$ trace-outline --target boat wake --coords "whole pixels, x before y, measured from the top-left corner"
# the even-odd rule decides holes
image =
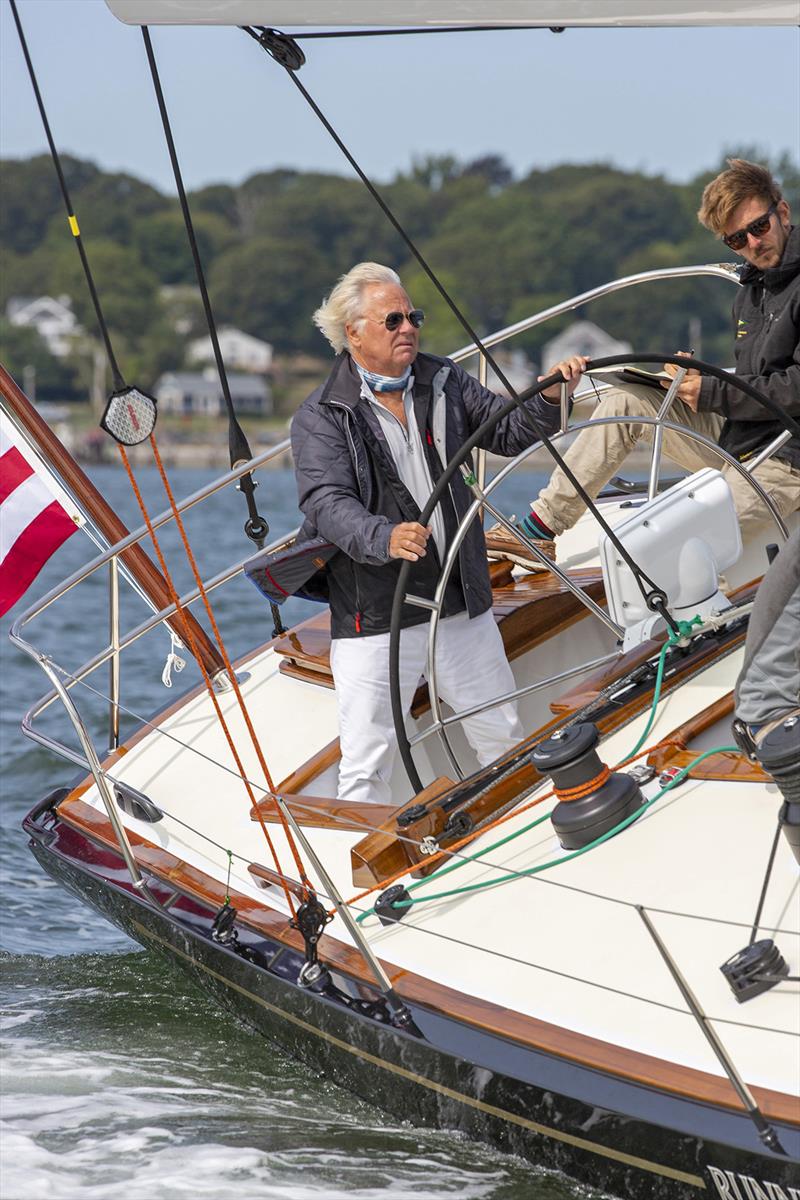
[[[597,1195],[549,1175],[531,1176],[531,1167],[447,1131],[420,1130],[386,1120],[368,1104],[319,1079],[313,1071],[275,1051],[198,992],[184,976],[147,952],[58,956],[3,954],[2,1097],[0,1104],[4,1166],[0,1188],[1,1200],[124,1200],[180,1200],[184,1197],[289,1200],[440,1200],[457,1196],[462,1200],[564,1200]]]

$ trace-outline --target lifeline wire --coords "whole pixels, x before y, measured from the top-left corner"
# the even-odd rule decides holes
[[[585,984],[598,989],[619,994],[613,987],[564,972],[481,945],[465,941],[439,931],[412,925],[404,928],[462,947],[487,953],[493,957]],[[532,883],[548,885],[626,908],[637,909],[634,903],[561,882],[540,877],[526,876]],[[735,928],[750,928],[749,924],[674,910],[648,907],[649,912]],[[178,818],[168,810],[161,809],[170,820],[195,834],[205,841],[242,862],[249,864],[250,858],[228,850],[206,834]],[[772,1027],[720,1018],[710,1018],[724,1024],[782,1034],[786,1031]],[[53,664],[65,678],[73,680],[101,699],[108,699],[105,695],[84,681],[78,679],[64,668]],[[684,1015],[686,1010],[643,996],[632,996],[642,1002]],[[157,732],[183,746],[179,739],[144,720],[144,725],[150,725]],[[474,857],[476,864],[492,867],[496,865]],[[776,928],[772,932],[790,935],[795,931]],[[215,765],[232,774],[224,765],[209,759]],[[368,916],[372,910],[361,910],[360,917]],[[457,856],[451,848],[442,854]],[[193,747],[185,746],[204,757],[208,758]],[[124,709],[128,714],[140,719],[134,712]],[[791,981],[782,976],[781,982]]]
[[[195,746],[187,744],[173,734],[120,703],[120,710],[161,736],[166,738],[188,752],[193,753],[228,774],[240,778],[231,768],[205,754]],[[622,907],[635,908],[635,904],[617,897],[542,876],[525,876],[531,883],[548,886]],[[648,906],[648,912],[732,928],[751,929],[752,923],[657,907]],[[477,855],[469,856],[459,853],[457,846],[475,840],[474,836],[464,838],[462,842],[440,850],[439,854],[443,857],[467,861],[496,870],[504,869],[489,860]],[[104,701],[110,699],[106,694],[51,660],[51,666],[67,679]],[[159,806],[164,815],[210,844],[227,853],[226,847],[199,829],[181,820],[169,810]],[[409,873],[407,868],[396,876],[387,878],[373,888],[365,891],[354,897],[349,902],[354,908],[358,900],[385,886],[394,879]],[[434,936],[438,936],[472,948],[487,949],[462,942],[431,930],[419,930]],[[773,933],[796,937],[796,931],[778,926],[769,926]],[[397,840],[419,847],[419,840],[397,833]],[[526,809],[522,808],[501,818],[497,825],[521,814]],[[244,863],[249,863],[249,858],[234,852],[234,857]],[[379,827],[365,826],[366,832],[381,832]],[[531,803],[535,804],[549,797],[544,795]],[[536,966],[523,960],[512,959],[525,965]],[[617,769],[633,760],[629,759],[619,763]],[[481,834],[487,833],[492,826],[480,830]],[[644,751],[649,753],[659,747],[655,746]],[[251,782],[254,787],[261,789],[261,785]],[[368,915],[371,910],[360,910]]]
[[[242,778],[234,770],[129,708],[120,703],[119,710],[142,725],[235,778]],[[531,881],[624,907],[636,907],[630,903],[614,896],[543,877],[528,877]],[[750,930],[752,922],[743,922],[648,906],[648,911],[663,915]],[[441,849],[438,853],[443,857],[467,861],[496,870],[502,869],[496,864],[476,855],[470,856],[460,853],[457,847],[475,839],[474,834],[451,846]],[[50,659],[50,665],[73,684],[80,686],[104,702],[108,702],[109,696]],[[178,818],[169,810],[159,805],[160,810],[173,821],[187,829],[217,848],[225,852],[225,847],[199,829]],[[394,879],[409,873],[407,868],[396,876],[388,877],[379,884],[351,899],[350,904],[355,908],[356,901],[387,885]],[[477,831],[482,835],[489,831],[492,827],[521,814],[526,808],[520,808],[502,818],[498,822]],[[419,848],[421,841],[398,832],[395,836],[397,840]],[[774,933],[795,934],[794,930],[770,927]],[[383,832],[381,827],[364,825],[365,832]],[[250,780],[251,785],[267,794],[263,786]],[[250,862],[249,858],[234,853],[235,857],[244,862]],[[532,802],[528,808],[549,796],[545,795]],[[332,820],[343,823],[341,818],[333,813]],[[633,760],[618,764],[618,768]],[[650,748],[642,753],[651,753]]]

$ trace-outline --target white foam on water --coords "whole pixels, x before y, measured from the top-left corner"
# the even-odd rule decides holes
[[[1,1107],[0,1141],[4,1166],[0,1179],[0,1200],[243,1200],[438,1200],[487,1200],[506,1179],[506,1172],[460,1137],[370,1120],[360,1102],[312,1105],[301,1087],[276,1096],[221,1080],[217,1087],[173,1061],[44,1046],[24,1036],[6,1039]]]
[[[440,1160],[417,1160],[409,1175],[402,1154],[372,1157],[357,1168],[351,1155],[315,1155],[315,1171],[307,1175],[302,1163],[290,1161],[292,1156],[272,1155],[253,1147],[232,1147],[219,1144],[180,1144],[168,1130],[141,1125],[135,1133],[75,1139],[68,1148],[49,1150],[32,1134],[0,1125],[4,1162],[0,1188],[2,1200],[172,1200],[196,1197],[200,1200],[255,1200],[262,1197],[272,1200],[373,1200],[438,1200],[458,1195],[459,1200],[487,1200],[499,1183],[503,1173],[461,1171],[449,1164],[444,1176]],[[313,1157],[310,1148],[303,1157]]]

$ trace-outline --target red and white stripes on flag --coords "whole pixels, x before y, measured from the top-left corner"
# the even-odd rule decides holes
[[[21,436],[7,416],[0,409],[0,616],[9,610],[24,593],[52,554],[85,521],[78,509],[38,457]]]

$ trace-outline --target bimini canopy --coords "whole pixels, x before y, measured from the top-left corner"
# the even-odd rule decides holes
[[[797,25],[800,21],[800,0],[391,0],[254,0],[105,0],[112,13],[125,23],[147,25],[169,24],[248,25],[290,28],[309,25],[324,28],[344,26],[377,27],[423,27],[520,25],[525,26],[706,26]]]

